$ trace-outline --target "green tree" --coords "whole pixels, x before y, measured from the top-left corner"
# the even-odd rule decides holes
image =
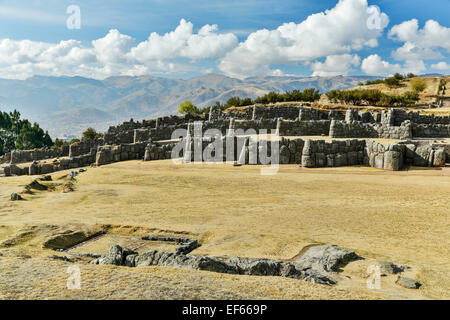
[[[384,80],[385,84],[389,86],[390,87],[396,87],[400,85],[400,80],[394,76],[394,77],[387,78]]]
[[[394,78],[400,81],[404,80],[405,77],[399,73],[395,73],[393,77]]]
[[[188,114],[192,115],[200,113],[200,110],[192,103],[193,102],[189,100],[182,103],[178,106],[178,110],[180,114]]]
[[[54,144],[55,147],[60,148],[65,144],[64,141],[58,138],[56,138]]]
[[[101,138],[102,136],[102,134],[97,132],[94,128],[90,127],[84,131],[82,135],[82,139],[83,141],[88,140],[93,140],[97,138]]]

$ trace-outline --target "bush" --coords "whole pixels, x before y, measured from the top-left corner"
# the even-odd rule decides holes
[[[178,110],[180,114],[188,114],[192,115],[200,113],[200,110],[189,100],[184,102],[179,105]]]
[[[86,129],[86,131],[84,131],[82,135],[82,139],[83,141],[88,140],[93,140],[97,138],[101,138],[102,136],[102,134],[97,132],[96,131],[94,128],[90,127],[91,128]]]
[[[405,79],[405,77],[399,73],[395,73],[393,77],[395,79],[399,81],[401,81]]]
[[[366,85],[379,84],[384,84],[385,82],[385,80],[383,79],[376,79],[378,80],[370,81],[366,81]]]
[[[394,77],[389,77],[391,78],[386,78],[384,81],[384,83],[390,87],[395,87],[400,85],[400,80],[398,78]]]
[[[400,96],[398,95],[391,95],[382,93],[380,90],[372,89],[356,89],[354,90],[332,90],[326,94],[329,99],[333,102],[341,102],[350,103],[354,105],[359,105],[366,104],[385,107],[389,106],[402,105],[407,105],[414,104],[419,98],[418,92],[407,92]]]
[[[411,86],[414,91],[419,93],[420,92],[424,91],[426,87],[426,82],[424,79],[420,78],[415,78],[410,80]]]

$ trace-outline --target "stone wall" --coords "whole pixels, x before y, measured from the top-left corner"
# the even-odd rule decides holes
[[[326,142],[323,140],[309,140],[308,138],[305,142],[302,152],[302,158],[301,162],[303,167],[311,168],[322,167],[334,167],[358,165],[362,165],[364,162],[365,140],[355,140],[338,141]]]
[[[282,121],[281,123],[279,135],[283,136],[328,136],[330,129],[331,120],[311,120],[309,121]]]
[[[331,138],[375,138],[379,136],[378,129],[377,131],[377,126],[369,123],[365,123],[357,121],[352,121],[348,122],[346,121],[342,121],[332,120],[330,125],[329,136]]]
[[[446,161],[450,159],[450,158],[447,158],[445,146],[441,145],[437,145],[427,144],[416,142],[407,141],[399,144],[406,146],[405,153],[405,164],[423,167],[440,167],[445,166]],[[449,145],[446,146],[449,147]]]
[[[450,163],[450,143],[444,144],[446,143],[433,143],[432,145],[433,149],[439,150],[437,149],[443,149],[446,156],[446,163]]]
[[[90,153],[92,149],[96,150],[98,146],[104,145],[104,140],[102,139],[93,139],[91,140],[86,140],[74,143],[69,147],[69,156],[70,158]]]
[[[128,144],[124,144],[112,146],[108,145],[98,147],[95,161],[96,165],[104,165],[110,163],[122,161],[132,160],[139,159],[143,159],[145,151],[145,148],[147,144],[143,142],[144,143]]]
[[[444,125],[446,124],[419,124],[413,123],[412,126],[412,137],[425,138],[450,137],[450,124]]]
[[[227,118],[233,117],[234,118],[246,120],[258,120],[271,119],[282,118],[288,120],[295,120],[299,115],[299,109],[300,103],[297,105],[279,105],[270,106],[256,105],[247,107],[245,110],[238,110],[234,112],[228,112],[223,115]]]
[[[274,119],[281,118],[285,120],[297,120],[299,117],[301,121],[316,120],[345,119],[344,118],[343,114],[335,110],[330,112],[302,106],[304,105],[298,102],[298,105],[285,105],[281,104],[265,106],[263,105],[258,105],[250,106],[242,110],[229,111],[223,114],[224,119],[233,118],[244,120],[255,120]],[[217,120],[219,117],[213,117],[213,120]]]
[[[260,165],[267,165],[271,163],[272,149],[276,143],[262,139],[257,139],[249,137],[241,136],[232,138],[223,137],[217,140],[210,138],[204,138],[198,145],[200,148],[196,155],[195,145],[196,145],[195,139],[191,139],[190,157],[186,157],[192,161],[197,161],[196,158],[201,153],[203,162],[217,162],[234,161],[241,164]],[[280,164],[300,164],[301,160],[301,153],[305,142],[301,139],[296,139],[290,140],[282,138],[278,143],[279,151],[279,155],[278,160]],[[186,160],[185,149],[183,149],[177,156]],[[221,156],[216,148],[221,144],[222,152]],[[205,153],[209,155],[209,159],[204,157]],[[187,143],[184,139],[182,143]],[[227,139],[233,139],[228,141],[227,145]],[[231,150],[226,148],[234,148]],[[231,144],[229,141],[233,141]]]
[[[329,136],[332,138],[373,138],[396,139],[411,139],[413,135],[410,121],[406,121],[400,126],[388,126],[384,124],[376,123],[365,123],[358,121],[352,121],[348,122],[332,120],[330,127]]]
[[[394,144],[384,145],[377,142],[371,140],[367,140],[366,145],[366,153],[365,164],[375,168],[398,171],[402,169],[404,164],[404,155],[406,149],[404,145]]]
[[[400,139],[404,140],[407,139],[411,139],[413,136],[411,123],[407,120],[400,125],[402,126],[390,126],[380,125],[375,128],[377,128],[378,136],[379,138],[390,139]]]
[[[11,152],[10,157],[10,164],[17,164],[30,162],[48,159],[68,156],[69,152],[69,146],[63,146],[60,148],[46,148],[30,150],[15,150]]]
[[[201,121],[205,119],[203,117],[197,116],[185,115],[187,116],[168,116],[150,120],[144,120],[140,122],[136,122],[132,119],[117,126],[111,126],[108,130],[104,135],[104,139],[105,145],[117,145],[121,144],[134,143],[135,131],[137,129],[149,130],[154,129],[158,130],[165,127],[169,127],[186,126],[188,122],[197,121]]]
[[[73,157],[74,158],[62,158],[58,160],[51,162],[41,161],[43,162],[36,161],[32,162],[31,165],[21,168],[14,164],[11,164],[3,168],[4,170],[5,176],[15,175],[19,176],[24,175],[35,175],[48,174],[59,171],[64,170],[72,169],[91,165],[95,160],[95,152],[87,154]]]
[[[368,166],[389,170],[401,170],[404,165],[412,165],[422,167],[440,167],[445,166],[446,160],[446,153],[443,147],[436,148],[431,145],[422,145],[410,141],[397,144],[384,145],[368,139],[367,144]]]
[[[412,123],[421,124],[439,124],[450,125],[450,116],[435,116],[434,114],[428,115],[424,115],[417,111],[418,112],[411,111],[407,112],[406,110],[400,109],[393,109],[393,124],[397,126],[407,120],[411,121]]]

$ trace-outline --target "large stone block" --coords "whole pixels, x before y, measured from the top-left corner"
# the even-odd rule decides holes
[[[347,154],[345,153],[340,153],[335,155],[335,166],[338,167],[342,166],[346,166],[348,165],[348,161]]]
[[[374,167],[381,169],[385,168],[384,167],[384,153],[379,153],[381,154],[377,154],[374,159]]]
[[[314,158],[313,156],[309,156],[303,155],[302,158],[302,166],[304,167],[311,168],[315,167],[315,163]]]
[[[318,167],[325,167],[327,165],[327,161],[326,157],[324,153],[316,153],[315,156],[315,166]]]
[[[436,167],[441,167],[445,166],[446,162],[446,154],[444,149],[437,149],[439,150],[435,150],[434,155],[433,166]]]
[[[428,162],[430,155],[431,151],[431,147],[429,146],[420,146],[418,147],[417,148],[414,156],[413,165],[416,166],[420,166],[424,167],[428,166]]]
[[[357,165],[358,163],[358,156],[357,152],[349,152],[347,155],[348,165],[350,166]]]
[[[29,169],[29,173],[27,173],[31,176],[34,175],[38,175],[39,173],[39,168],[37,164],[38,163],[33,162],[30,166]]]
[[[290,152],[288,147],[284,145],[280,147],[280,159],[279,157],[280,164],[289,164],[290,160]]]
[[[52,164],[46,163],[40,165],[40,170],[41,174],[46,174],[54,172],[54,168]]]
[[[389,170],[397,171],[401,169],[402,167],[402,157],[400,152],[394,151],[386,151],[384,154],[384,169]]]

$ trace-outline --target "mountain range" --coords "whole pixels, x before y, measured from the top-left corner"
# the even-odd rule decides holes
[[[295,89],[316,88],[323,93],[335,89],[345,89],[356,86],[360,81],[375,80],[375,76],[295,77],[288,76],[280,77],[254,77],[241,80],[217,74],[208,74],[190,79],[174,79],[149,76],[130,77],[126,76],[112,77],[102,80],[98,80],[80,77],[58,77],[36,76],[23,80],[0,79],[0,110],[5,111],[18,110],[24,118],[38,122],[40,126],[49,131],[52,138],[78,136],[88,127],[93,127],[100,131],[104,131],[110,126],[132,118],[136,120],[153,118],[177,113],[178,104],[191,99],[198,107],[205,107],[213,104],[217,101],[224,102],[234,96],[255,98],[271,91],[280,92],[290,91]]]

